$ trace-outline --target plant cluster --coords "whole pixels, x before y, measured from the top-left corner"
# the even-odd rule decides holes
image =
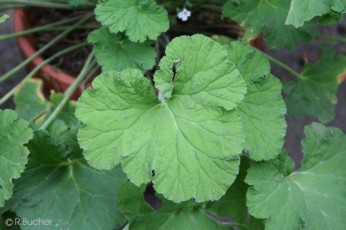
[[[10,226],[8,220],[16,218],[34,220],[38,218],[52,220],[51,226],[20,225],[21,229],[178,229],[342,229],[346,224],[346,165],[346,136],[340,129],[327,127],[317,122],[305,127],[305,137],[302,141],[304,157],[298,170],[283,147],[286,128],[285,114],[315,116],[324,124],[333,119],[338,85],[346,78],[346,57],[327,46],[322,46],[321,58],[315,63],[306,63],[301,74],[265,53],[249,45],[254,39],[262,38],[270,48],[293,48],[299,40],[308,42],[315,38],[331,38],[317,33],[316,25],[337,23],[346,11],[345,0],[318,1],[276,0],[191,0],[187,1],[121,0],[90,1],[86,0],[26,1],[0,1],[3,6],[28,7],[39,6],[64,9],[74,9],[83,13],[74,18],[15,34],[0,36],[5,39],[51,29],[72,22],[72,26],[66,26],[56,40],[61,39],[73,30],[84,29],[92,16],[89,11],[94,10],[96,20],[100,23],[88,36],[87,41],[93,48],[76,80],[64,94],[52,92],[48,100],[41,91],[42,81],[32,78],[42,65],[31,71],[20,84],[0,99],[0,104],[13,97],[16,110],[0,110],[0,226]],[[224,34],[212,34],[203,30],[185,32],[196,10],[237,21],[246,31],[237,41]],[[102,72],[83,93],[76,103],[69,98],[80,84],[100,65]],[[270,61],[292,73],[296,80],[282,82],[270,73]],[[31,57],[0,78],[1,83],[31,61]],[[49,59],[77,50],[87,43],[82,43],[65,49]],[[39,49],[36,56],[53,46],[53,42]],[[0,23],[6,21],[7,16],[1,16]]]

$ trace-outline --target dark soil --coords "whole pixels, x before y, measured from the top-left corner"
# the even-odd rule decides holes
[[[207,35],[217,35],[226,36],[232,39],[237,39],[241,37],[244,33],[243,28],[239,26],[236,22],[228,18],[222,19],[222,15],[219,13],[211,12],[207,12],[200,10],[194,10],[191,16],[186,22],[177,19],[176,23],[172,26],[168,34],[169,34],[171,38],[182,35],[190,35],[194,34],[199,33]]]
[[[68,53],[57,59],[53,60],[50,64],[56,68],[62,70],[72,76],[77,76],[80,72],[84,64],[86,59],[89,55],[92,49],[91,44],[73,52]],[[30,20],[33,26],[37,26],[46,25],[52,23],[57,22],[63,19],[70,18],[83,14],[84,12],[65,10],[45,9],[44,13],[39,12],[43,10],[35,9],[30,9]],[[51,56],[60,51],[68,47],[79,44],[86,41],[88,35],[93,29],[88,29],[80,28],[82,29],[75,30],[70,33],[58,43],[48,50],[42,55],[44,59]],[[56,30],[54,31],[42,32],[34,34],[34,42],[37,46],[36,48],[38,49],[45,45],[61,33],[61,30]],[[91,20],[84,26],[94,26],[98,25],[95,20]],[[96,77],[100,70],[93,76]]]

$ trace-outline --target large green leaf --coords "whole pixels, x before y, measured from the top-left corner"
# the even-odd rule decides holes
[[[283,91],[288,110],[288,113],[295,116],[308,115],[317,117],[321,122],[325,123],[331,121],[334,117],[334,105],[336,104],[337,100],[336,94],[338,86],[341,83],[342,79],[346,73],[346,56],[340,54],[336,54],[334,49],[328,46],[321,46],[322,55],[316,63],[310,63],[306,64],[298,80],[285,82],[284,83]]]
[[[117,200],[117,191],[121,183],[126,180],[126,177],[119,168],[108,171],[99,171],[92,168],[86,163],[82,156],[82,151],[78,145],[77,136],[77,131],[79,127],[79,123],[74,115],[75,107],[73,103],[67,103],[52,124],[47,128],[47,132],[41,131],[37,131],[33,140],[30,141],[28,145],[30,152],[28,165],[21,178],[15,182],[14,195],[6,204],[6,210],[10,210],[15,211],[20,218],[30,220],[36,220],[38,217],[49,222],[48,225],[34,226],[22,226],[22,229],[45,229],[49,228],[76,229],[113,229],[124,224],[125,219],[122,215],[115,207]],[[59,104],[64,96],[60,94],[52,94],[50,98],[50,102],[44,101],[50,106],[44,118],[52,112]],[[41,119],[34,124],[39,124]],[[39,97],[32,97],[38,99],[41,101]]]
[[[263,32],[265,40],[271,48],[279,48],[286,47],[293,48],[297,41],[310,41],[312,29],[308,24],[301,28],[295,28],[291,25],[285,25],[285,21],[289,10],[290,0],[240,0],[229,0],[223,8],[223,15],[231,18],[243,26],[246,30],[245,38],[252,39],[257,37],[259,33]]]
[[[94,45],[93,50],[96,57],[101,66],[103,71],[110,71],[112,70],[121,71],[125,69],[134,68],[145,70],[151,69],[154,66],[156,54],[154,49],[148,44],[134,43],[125,38],[122,38],[109,32],[108,28],[102,27],[103,28],[93,31],[88,37],[88,41]]]
[[[120,163],[131,181],[137,185],[153,181],[156,190],[167,198],[177,202],[194,198],[198,201],[214,200],[221,197],[234,180],[238,172],[239,154],[244,146],[244,134],[241,118],[237,111],[227,111],[221,107],[229,108],[240,102],[246,90],[245,82],[234,66],[227,59],[227,52],[219,44],[202,36],[176,38],[167,48],[167,55],[178,57],[180,62],[175,75],[174,84],[169,83],[159,76],[154,81],[162,81],[157,87],[161,93],[168,85],[174,86],[172,95],[160,101],[157,99],[152,86],[148,80],[144,78],[139,70],[126,70],[120,73],[116,72],[104,73],[93,82],[93,89],[86,90],[78,102],[76,116],[85,124],[80,130],[78,136],[86,158],[93,167],[100,169],[110,169]],[[174,73],[168,71],[168,67],[172,71],[173,61],[169,63],[171,56],[167,56],[161,63],[161,75],[173,77]],[[177,44],[185,44],[190,44],[188,49],[173,51]]]
[[[242,117],[245,133],[245,149],[249,154],[250,158],[257,161],[271,159],[278,155],[283,145],[286,131],[286,122],[284,116],[286,111],[286,107],[281,94],[281,84],[279,80],[273,76],[269,74],[270,69],[268,60],[253,48],[248,45],[243,44],[239,42],[233,42],[228,47],[228,56],[231,61],[234,62],[237,68],[243,76],[247,83],[248,87],[248,91],[244,99],[237,108]]]
[[[346,161],[346,137],[339,129],[333,128],[328,128],[316,123],[305,128],[305,132],[306,138],[302,141],[304,156],[301,169],[295,172],[291,172],[293,165],[292,160],[288,158],[287,154],[282,155],[278,158],[269,162],[253,163],[248,171],[248,175],[246,181],[252,188],[248,190],[247,199],[247,203],[250,213],[256,217],[266,219],[266,229],[328,229],[332,230],[337,229],[343,229],[346,225],[345,212],[346,214],[346,167],[344,162]]]
[[[0,110],[0,178],[0,207],[3,207],[5,200],[9,199],[12,195],[13,184],[12,180],[19,178],[24,169],[27,162],[27,157],[29,153],[28,149],[22,145],[26,143],[30,140],[32,136],[32,132],[27,122],[21,119],[17,119],[17,115],[14,111],[8,110]]]
[[[155,210],[146,203],[143,195],[145,187],[143,186],[139,188],[130,183],[126,183],[120,188],[119,195],[120,202],[118,208],[125,214],[129,221],[129,229],[134,230],[138,229],[141,230],[154,230],[159,229],[163,230],[184,229],[192,230],[209,229],[213,230],[224,229],[229,229],[229,225],[222,224],[208,216],[207,211],[202,208],[200,204],[194,203],[192,201],[176,204],[167,200],[163,200],[163,204],[159,210]]]
[[[22,84],[16,91],[14,96],[14,100],[16,107],[16,112],[18,113],[19,117],[24,119],[31,123],[32,123],[47,113],[49,109],[49,104],[46,100],[41,90],[42,88],[42,81],[38,79],[29,79]]]
[[[70,152],[70,143],[60,144],[58,140],[42,131],[36,131],[34,139],[29,142],[30,156],[27,168],[20,179],[16,183],[14,190],[14,195],[7,205],[9,209],[17,213],[20,218],[25,218],[29,220],[34,220],[38,218],[50,221],[48,228],[69,229],[113,229],[124,224],[124,217],[115,207],[117,203],[117,191],[121,183],[125,181],[126,177],[119,168],[108,171],[99,171],[92,168],[84,161],[81,155],[81,150]],[[65,136],[72,138],[69,142],[77,142],[76,137],[76,132],[72,130],[65,130]],[[40,226],[22,226],[22,229],[47,229],[47,226],[42,225]]]
[[[322,16],[331,13],[339,13],[346,12],[346,1],[344,0],[303,0],[305,1],[297,0],[292,0],[286,21],[286,24],[296,26],[294,27],[299,27],[303,26],[305,22],[310,20],[318,16]]]
[[[101,24],[108,27],[112,33],[125,32],[131,41],[136,42],[143,42],[148,39],[155,40],[162,32],[166,32],[169,27],[169,22],[167,12],[163,7],[156,4],[155,0],[149,0],[145,1],[141,0],[106,0],[98,3],[95,10],[96,18]]]

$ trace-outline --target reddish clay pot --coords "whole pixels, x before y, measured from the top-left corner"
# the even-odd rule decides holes
[[[56,68],[49,64],[45,64],[41,69],[36,75],[35,77],[42,79],[44,83],[44,91],[49,94],[52,89],[56,92],[63,92],[75,81],[76,77],[70,75]],[[30,28],[31,22],[29,15],[29,10],[21,9],[17,9],[14,11],[14,15],[13,19],[14,23],[13,27],[15,32],[19,32]],[[34,42],[32,35],[27,35],[29,36],[18,37],[17,42],[19,49],[24,59],[28,58],[32,55],[37,51]],[[30,64],[28,68],[33,69],[45,60],[41,56],[37,56]],[[82,89],[80,86],[72,96],[72,99],[76,99],[81,95]]]

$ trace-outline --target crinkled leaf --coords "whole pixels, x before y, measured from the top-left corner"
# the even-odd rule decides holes
[[[270,72],[270,66],[268,60],[255,49],[247,44],[240,41],[236,42],[231,42],[228,46],[224,46],[228,52],[228,57],[230,61],[234,63],[241,74],[246,81],[247,85],[256,84],[254,83],[261,82]]]
[[[17,114],[13,111],[9,110],[0,110],[0,178],[0,207],[3,207],[4,201],[8,199],[12,196],[12,192],[13,186],[12,180],[19,178],[24,169],[27,162],[27,157],[29,153],[28,149],[22,145],[26,143],[31,139],[32,135],[32,130],[28,127],[29,125],[26,121],[17,118]]]
[[[296,27],[302,27],[306,21],[309,21],[315,17],[319,16],[323,16],[332,13],[341,13],[346,11],[346,1],[344,0],[303,0],[305,1],[299,0],[292,0],[291,3],[285,24],[292,25]]]
[[[288,110],[288,113],[295,116],[308,115],[317,117],[321,122],[325,123],[331,121],[334,117],[334,105],[336,104],[337,100],[336,94],[338,86],[346,74],[346,57],[340,54],[336,54],[333,48],[326,46],[321,46],[322,55],[316,63],[306,64],[300,78],[298,80],[285,82],[284,83],[283,91]]]
[[[69,144],[62,145],[53,137],[42,131],[36,131],[34,139],[29,142],[30,156],[27,168],[20,179],[16,183],[13,197],[8,204],[8,208],[17,213],[19,217],[33,220],[38,218],[51,220],[50,228],[67,229],[112,229],[117,228],[123,225],[125,220],[121,213],[115,207],[117,203],[117,191],[121,183],[125,181],[126,177],[119,168],[108,171],[99,171],[90,167],[82,158],[80,151],[69,153]],[[46,229],[48,226],[35,226],[25,225],[21,229]],[[65,135],[69,136],[68,132],[73,132],[67,129]],[[76,132],[73,137],[76,142]]]
[[[229,59],[234,62],[237,68],[243,76],[247,83],[248,87],[248,91],[244,99],[237,108],[242,117],[245,133],[245,149],[249,154],[250,158],[258,161],[271,159],[278,155],[283,145],[286,131],[286,122],[284,116],[286,111],[286,107],[281,94],[281,84],[279,80],[273,76],[269,74],[270,69],[268,60],[265,58],[253,48],[248,45],[245,45],[239,42],[234,42],[227,46]]]
[[[93,44],[93,50],[96,57],[101,66],[103,71],[109,71],[113,70],[120,71],[131,68],[137,68],[142,70],[146,70],[150,69],[154,66],[156,54],[154,49],[148,44],[134,43],[125,38],[121,38],[121,36],[118,36],[109,32],[108,28],[102,27],[103,28],[93,31],[88,37],[88,41]]]
[[[239,159],[238,155],[243,148],[244,136],[241,119],[236,111],[228,112],[220,108],[204,106],[195,102],[189,95],[174,95],[168,100],[161,103],[157,100],[149,80],[144,78],[139,70],[126,70],[120,73],[109,72],[97,77],[93,84],[93,90],[87,90],[81,97],[77,106],[76,116],[85,124],[80,130],[78,136],[86,158],[92,166],[101,169],[109,169],[120,163],[131,181],[137,185],[148,182],[152,180],[157,191],[169,199],[179,202],[193,198],[198,201],[215,200],[222,196],[235,178],[238,172]]]
[[[47,113],[49,108],[49,104],[46,100],[41,90],[42,88],[42,81],[38,79],[30,79],[26,81],[19,87],[14,96],[14,102],[16,106],[16,112],[18,113],[19,117],[24,119],[31,123],[35,122],[39,118]]]
[[[295,28],[291,25],[285,25],[285,21],[289,10],[290,0],[243,0],[241,1],[229,0],[225,5],[223,9],[223,15],[228,17],[236,21],[246,29],[245,37],[248,39],[254,39],[263,31],[265,40],[271,48],[280,48],[285,47],[292,48],[299,41],[307,41],[311,40],[311,34],[314,30],[308,24],[301,28]]]
[[[258,161],[271,159],[278,155],[283,145],[287,125],[284,116],[286,112],[286,107],[281,94],[281,83],[278,79],[271,75],[268,75],[259,82],[253,82],[249,83],[248,92],[244,100],[237,108],[242,117],[244,127],[246,134],[245,150],[249,153],[250,158]]]
[[[131,41],[136,42],[143,42],[148,39],[155,40],[162,32],[166,32],[169,27],[169,22],[167,12],[162,6],[157,5],[154,0],[148,0],[144,5],[142,0],[107,0],[97,4],[97,6],[95,10],[96,18],[101,24],[108,27],[112,33],[125,32]]]
[[[235,108],[244,98],[246,91],[246,83],[241,75],[234,65],[230,63],[227,57],[227,50],[220,44],[203,35],[195,35],[190,37],[184,36],[174,39],[166,48],[166,56],[160,61],[160,70],[155,73],[154,79],[157,87],[165,98],[169,98],[173,91],[175,95],[187,95],[197,103],[206,106],[215,106],[222,107],[228,110]]]
[[[248,171],[248,175],[245,181],[252,187],[248,190],[247,199],[247,203],[250,213],[256,217],[266,219],[266,229],[331,229],[343,229],[346,224],[345,214],[346,212],[346,179],[346,167],[344,163],[346,159],[346,137],[339,129],[333,128],[328,128],[316,123],[305,128],[305,132],[306,138],[302,141],[304,156],[301,169],[296,172],[288,173],[292,168],[293,164],[288,162],[288,155],[284,154],[278,159],[273,160],[269,162],[253,163]]]
[[[215,200],[222,196],[235,178],[238,172],[239,159],[238,155],[244,147],[244,134],[241,119],[237,111],[227,111],[221,108],[239,102],[246,90],[245,82],[239,73],[227,58],[227,52],[217,43],[202,36],[176,38],[167,48],[167,56],[161,63],[162,73],[166,73],[172,76],[171,70],[175,57],[171,58],[175,53],[173,48],[177,49],[176,53],[180,53],[179,60],[181,62],[177,68],[172,96],[160,102],[156,97],[153,88],[148,80],[144,78],[139,70],[126,70],[122,72],[110,72],[102,74],[93,83],[93,89],[86,90],[79,101],[76,113],[78,118],[85,124],[79,131],[79,141],[84,151],[85,157],[92,166],[101,169],[110,169],[120,163],[131,181],[137,185],[153,181],[156,191],[162,194],[167,198],[178,202],[194,198],[198,201]],[[161,91],[164,86],[171,84],[156,76],[155,82],[162,81],[156,87]],[[185,43],[189,45],[189,49],[180,50],[179,44]],[[223,98],[217,99],[218,89],[224,93]],[[236,97],[230,102],[224,99],[232,98],[228,95]]]
[[[5,14],[4,16],[3,14],[0,18],[0,23],[2,23],[6,21],[9,17],[9,16]]]
[[[163,200],[163,205],[159,210],[155,210],[148,205],[144,200],[143,194],[145,187],[143,186],[139,188],[130,183],[126,183],[120,188],[119,195],[120,202],[118,208],[125,214],[129,221],[130,229],[136,230],[137,229],[143,230],[160,229],[164,230],[173,229],[197,229],[195,230],[204,229],[229,229],[229,225],[222,224],[211,218],[206,211],[201,208],[199,204],[194,204],[192,201],[176,204],[167,200]]]
[[[230,218],[232,225],[236,229],[255,229],[257,230],[265,228],[261,220],[258,220],[253,217],[249,217],[248,212],[246,205],[246,194],[248,186],[244,181],[249,164],[249,160],[244,157],[241,160],[240,171],[235,181],[231,186],[223,197],[217,201],[207,203],[206,207],[208,211],[216,216],[224,218]],[[252,228],[253,224],[257,227]]]

